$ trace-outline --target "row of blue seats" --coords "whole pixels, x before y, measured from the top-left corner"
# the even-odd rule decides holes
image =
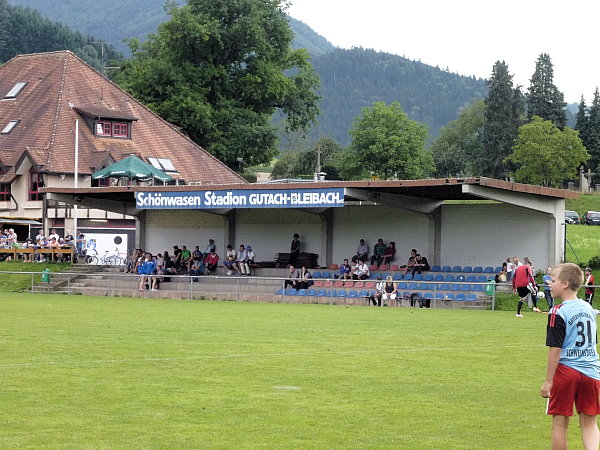
[[[390,275],[394,281],[402,281],[400,280],[409,281],[413,280],[415,281],[458,282],[481,283],[486,282],[490,279],[493,279],[493,276],[481,275],[454,275],[450,274],[444,275],[440,273],[436,274],[429,273],[423,274],[415,274],[414,276],[410,273],[403,276],[401,273],[381,273],[375,272],[370,274],[369,279],[374,280],[380,277],[384,280]],[[330,272],[317,272],[319,271],[313,273],[313,278],[323,278],[327,279],[332,277]]]
[[[358,291],[354,290],[347,291],[343,289],[339,290],[329,290],[321,289],[317,290],[313,289],[302,289],[298,290],[291,288],[286,289],[281,289],[274,293],[275,295],[298,296],[336,297],[360,298],[367,297],[373,293],[365,290]],[[438,293],[434,296],[438,300],[474,301],[477,300],[477,295],[472,293],[470,294],[465,294],[461,293],[455,294],[450,292],[448,293]],[[423,294],[420,292],[416,292],[417,296],[432,300],[434,298],[433,294],[429,292]],[[409,291],[400,294],[399,298],[410,296],[414,292],[407,292]]]

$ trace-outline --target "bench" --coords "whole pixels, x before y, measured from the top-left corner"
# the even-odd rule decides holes
[[[318,254],[312,253],[301,252],[298,256],[296,260],[296,267],[318,268]],[[290,253],[289,252],[285,253],[277,253],[277,257],[275,262],[275,266],[279,268],[284,268],[289,265],[290,257]]]

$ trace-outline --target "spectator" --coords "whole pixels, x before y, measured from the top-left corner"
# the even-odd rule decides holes
[[[216,246],[213,239],[209,239],[208,244],[203,254],[203,257],[206,258],[211,251],[212,249],[216,254]]]
[[[379,268],[381,264],[382,260],[382,256],[386,249],[383,239],[379,238],[377,243],[374,247],[374,253],[371,257],[370,259],[370,263],[371,265],[376,264],[377,268]]]
[[[14,246],[17,243],[18,239],[17,235],[14,230],[15,229],[10,228],[8,231],[8,234],[6,238],[7,246],[8,244],[9,248]],[[57,236],[56,241],[58,241],[58,237]]]
[[[140,277],[139,287],[138,290],[143,292],[146,284],[152,289],[152,275],[156,273],[156,265],[152,258],[151,253],[145,253],[144,259],[142,263],[138,265],[138,273]],[[156,288],[153,289],[156,290]]]
[[[248,269],[247,263],[248,257],[247,252],[244,245],[242,243],[239,247],[239,249],[235,264],[233,266],[236,271],[242,276],[247,275],[247,267]]]
[[[188,270],[188,275],[191,275],[195,277],[200,275],[204,275],[205,271],[205,265],[202,259],[197,259],[192,261],[191,267],[189,271]],[[198,280],[193,280],[196,281]]]
[[[251,267],[255,266],[256,264],[255,259],[256,257],[254,252],[251,246],[249,245],[247,246],[246,247],[247,256],[246,269],[246,275],[251,275]]]
[[[300,276],[300,272],[292,265],[290,265],[288,271],[287,278],[284,283],[284,289],[286,289],[289,285],[293,288],[297,288]]]
[[[377,276],[377,280],[375,293],[370,296],[370,299],[374,306],[380,306],[382,305],[382,301],[383,287],[384,284],[381,278],[381,276]]]
[[[363,261],[363,262],[367,260],[368,258],[369,252],[369,248],[367,244],[365,243],[364,239],[360,239],[359,244],[356,251],[356,254],[351,258],[353,262]]]
[[[231,244],[230,243],[227,247],[225,258],[222,265],[225,269],[227,275],[232,275],[236,258],[236,253]]]
[[[411,249],[411,254],[408,260],[406,265],[399,266],[402,270],[402,274],[404,275],[413,269],[416,262],[417,249]]]
[[[344,259],[344,263],[339,266],[339,273],[338,278],[344,279],[345,280],[352,279],[352,275],[351,274],[352,268],[349,263],[348,259]]]
[[[548,304],[549,310],[550,311],[553,307],[554,306],[554,302],[552,294],[549,283],[550,283],[551,278],[552,278],[550,274],[550,268],[548,268],[546,273],[543,277],[543,289],[544,295]]]
[[[369,273],[370,275],[368,264],[364,261],[360,261],[360,260],[356,263],[356,267],[353,274],[353,279],[358,280],[364,280],[369,278]]]
[[[71,234],[70,230],[67,230],[65,235],[64,237],[65,242],[74,241],[74,237]]]
[[[495,275],[495,282],[497,283],[506,282],[508,281],[507,268],[507,262],[504,262],[502,266],[501,271]]]
[[[521,310],[525,299],[534,303],[533,311],[540,312],[539,308],[537,308],[537,300],[535,282],[530,266],[526,264],[520,266],[515,270],[515,274],[512,281],[513,292],[519,296],[519,300],[517,310],[516,317],[523,317]]]
[[[417,253],[415,256],[415,261],[413,266],[412,273],[413,275],[422,273],[424,271],[429,271],[430,267],[427,258],[424,257]]]
[[[194,251],[192,251],[192,256],[191,260],[188,264],[188,271],[190,270],[192,265],[194,261],[199,261],[203,262],[204,260],[204,254],[199,250],[199,246],[197,245],[196,244]]]
[[[507,281],[511,282],[514,275],[514,270],[516,269],[516,265],[513,263],[510,257],[508,257],[505,264],[506,264],[507,268],[506,267],[507,277]]]
[[[304,265],[301,269],[299,278],[300,278],[299,282],[297,284],[297,289],[307,289],[315,283],[312,280],[312,276],[305,266]]]
[[[48,237],[49,239],[54,238],[58,243],[58,241],[60,237],[57,232],[56,229],[51,229],[51,232]],[[11,228],[8,233],[13,232],[13,231]]]
[[[386,249],[382,255],[382,264],[384,264],[389,265],[391,261],[393,261],[395,257],[396,251],[395,242],[392,241]]]
[[[204,261],[206,268],[207,274],[209,275],[214,272],[216,271],[218,265],[219,257],[216,253],[215,249],[214,249],[205,257]]]
[[[183,245],[181,251],[181,256],[180,261],[177,267],[177,269],[178,273],[186,271],[187,272],[189,265],[191,265],[192,258],[192,254],[191,251],[189,251],[185,245]]]
[[[585,301],[592,305],[595,292],[595,288],[593,286],[595,283],[595,281],[591,268],[586,268],[585,273]]]
[[[382,301],[379,306],[385,305],[385,300],[395,300],[397,296],[397,283],[393,282],[391,276],[387,276],[386,281],[383,287],[382,296]]]
[[[290,250],[290,254],[289,263],[291,266],[295,265],[298,257],[300,253],[300,245],[299,236],[296,232],[293,236],[293,239],[291,243]]]
[[[182,259],[181,250],[177,245],[173,245],[173,256],[172,260],[173,264],[173,268],[177,271],[179,268],[181,264],[181,257]]]

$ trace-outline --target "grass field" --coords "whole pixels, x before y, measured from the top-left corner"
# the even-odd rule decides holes
[[[537,394],[545,373],[545,315],[530,313],[518,321],[511,312],[393,308],[340,307],[336,306],[108,298],[55,295],[0,294],[0,448],[357,448],[449,448],[548,449],[550,419],[544,415],[545,401]],[[582,448],[575,422],[571,428],[571,448]]]

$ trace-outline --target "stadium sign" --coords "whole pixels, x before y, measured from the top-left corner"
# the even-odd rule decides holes
[[[136,202],[136,209],[211,209],[236,208],[307,208],[344,207],[344,188],[332,188],[327,189],[254,190],[223,190],[175,192],[137,192],[135,196]]]

